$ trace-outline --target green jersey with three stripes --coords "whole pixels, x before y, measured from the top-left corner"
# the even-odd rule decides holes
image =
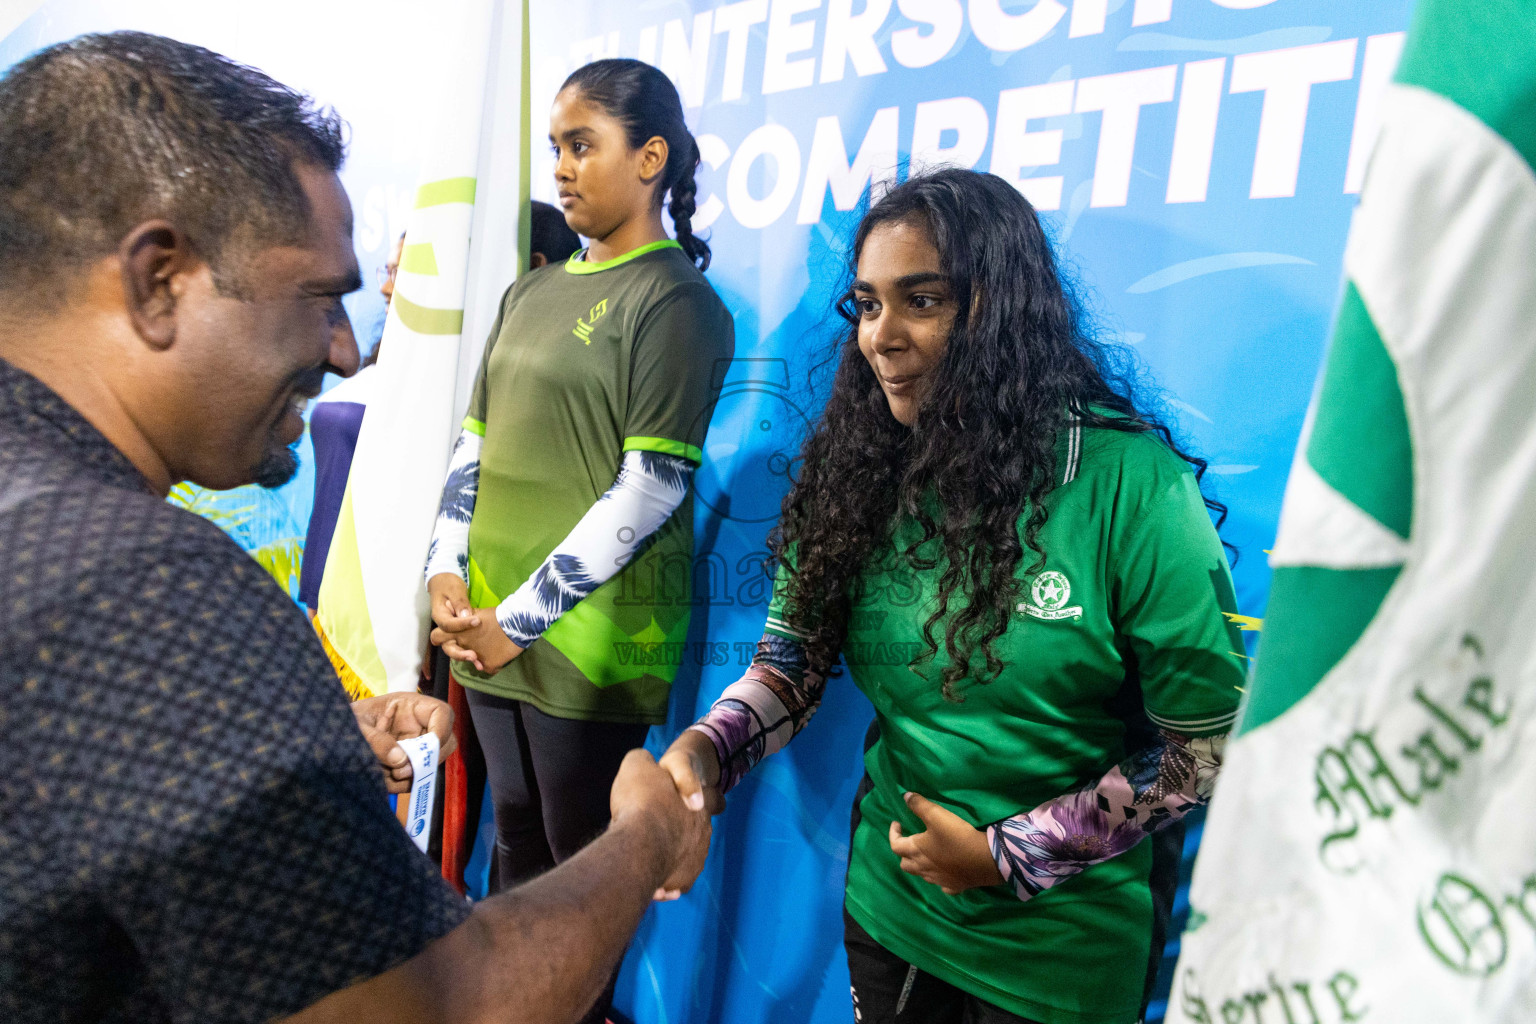
[[[1059,485],[1045,498],[1050,517],[1038,536],[1047,560],[1038,574],[1023,573],[1034,557],[1026,548],[1018,605],[994,649],[1004,670],[988,683],[979,653],[954,702],[943,697],[940,679],[947,657],[911,664],[926,647],[921,629],[935,608],[939,569],[915,570],[896,554],[922,535],[914,521],[898,524],[882,568],[867,574],[843,650],[850,674],[875,707],[879,735],[864,757],[872,789],[861,802],[847,880],[846,908],[875,939],[908,962],[998,1006],[1045,1024],[1127,1024],[1137,1018],[1152,947],[1154,911],[1149,884],[1155,845],[1146,841],[1024,902],[1003,884],[950,895],[901,869],[886,835],[893,820],[910,836],[925,828],[901,798],[909,790],[934,800],[981,828],[1097,780],[1126,757],[1151,725],[1195,737],[1231,729],[1244,677],[1241,636],[1224,613],[1236,611],[1227,562],[1191,468],[1153,435],[1072,426],[1058,443]],[[766,631],[795,639],[779,587]],[[940,555],[936,541],[919,553]]]

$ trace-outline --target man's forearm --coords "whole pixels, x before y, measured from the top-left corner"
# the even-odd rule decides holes
[[[478,904],[471,918],[409,961],[381,975],[330,996],[289,1020],[290,1024],[338,1024],[364,1019],[377,1022],[452,1022],[456,1024],[571,1024],[590,1008],[601,993],[658,886],[667,879],[669,842],[662,823],[640,813],[615,822],[604,834],[571,859],[534,880]]]
[[[464,1004],[460,1014],[445,1013],[442,1020],[574,1022],[597,1001],[657,889],[668,877],[667,840],[655,819],[637,814],[611,827],[603,836],[558,868],[479,907],[472,919],[484,919],[485,930],[476,943],[479,959],[495,977],[493,982],[480,981],[485,998],[479,1005]],[[472,983],[461,952],[456,951],[446,958],[465,984]]]

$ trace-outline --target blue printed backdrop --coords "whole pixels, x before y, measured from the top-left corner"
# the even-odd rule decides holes
[[[1223,534],[1242,551],[1234,573],[1242,612],[1262,617],[1269,578],[1265,558],[1339,285],[1343,246],[1370,136],[1372,98],[1391,70],[1410,0],[898,0],[655,0],[633,4],[578,0],[532,5],[534,135],[565,73],[598,56],[635,56],[658,63],[677,81],[705,159],[698,194],[716,257],[708,276],[736,316],[738,360],[727,376],[700,478],[701,604],[667,729],[652,733],[657,750],[737,677],[761,628],[766,598],[757,563],[801,430],[817,411],[804,372],[825,350],[830,290],[862,185],[907,161],[932,163],[937,146],[952,160],[1014,178],[1043,211],[1104,331],[1130,344],[1161,386],[1176,424],[1211,463],[1210,489],[1232,509]],[[850,810],[869,707],[845,679],[832,683],[823,710],[789,749],[766,762],[734,794],[718,826],[711,862],[692,895],[649,914],[621,977],[618,1005],[640,1022],[846,1021],[851,1017],[839,916]],[[552,199],[552,158],[534,158],[534,197]]]

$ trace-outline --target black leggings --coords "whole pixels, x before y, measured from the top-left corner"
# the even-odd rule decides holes
[[[553,717],[526,703],[466,689],[471,717],[483,751],[495,815],[497,888],[506,888],[535,876],[574,855],[608,826],[610,788],[627,751],[643,745],[649,725],[579,721]],[[614,979],[610,979],[607,990],[583,1022],[602,1023],[610,1004]]]
[[[844,909],[845,943],[851,982],[855,1021],[859,1024],[1023,1024],[1036,1023],[989,1003],[909,964],[877,943]]]

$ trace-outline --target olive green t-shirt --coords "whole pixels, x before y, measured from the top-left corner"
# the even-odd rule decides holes
[[[1222,613],[1236,610],[1227,562],[1189,465],[1151,435],[1073,427],[1058,446],[1061,482],[1046,499],[1050,517],[1039,535],[1048,563],[1035,577],[1021,576],[1023,599],[994,649],[1004,666],[1001,676],[986,684],[967,678],[956,685],[964,701],[945,700],[939,680],[945,656],[909,669],[911,656],[926,649],[920,629],[934,608],[939,568],[915,571],[894,555],[921,535],[913,521],[898,525],[884,568],[866,574],[843,653],[852,677],[874,706],[880,734],[864,758],[872,789],[863,799],[850,855],[846,900],[848,911],[878,942],[911,964],[1011,1012],[1049,1024],[1130,1024],[1139,1014],[1149,960],[1153,913],[1149,885],[1152,844],[1148,841],[1024,902],[1001,884],[946,897],[939,888],[901,870],[886,833],[894,820],[910,835],[924,829],[901,798],[907,790],[927,796],[981,828],[1097,780],[1128,755],[1127,730],[1142,711],[1156,725],[1193,736],[1225,732],[1235,715],[1243,679],[1241,637]],[[769,613],[768,631],[795,639],[785,620],[781,585]],[[941,554],[935,540],[920,554]]]
[[[483,435],[478,493],[469,532],[469,597],[476,607],[495,606],[525,582],[615,481],[624,451],[647,449],[699,462],[710,415],[734,347],[733,321],[722,302],[675,241],[649,244],[602,264],[580,258],[527,273],[508,291],[486,346],[465,425]],[[661,723],[690,620],[694,509],[690,495],[626,567],[554,622],[539,641],[493,676],[456,661],[453,675],[466,687],[530,703],[556,717],[635,723]]]

